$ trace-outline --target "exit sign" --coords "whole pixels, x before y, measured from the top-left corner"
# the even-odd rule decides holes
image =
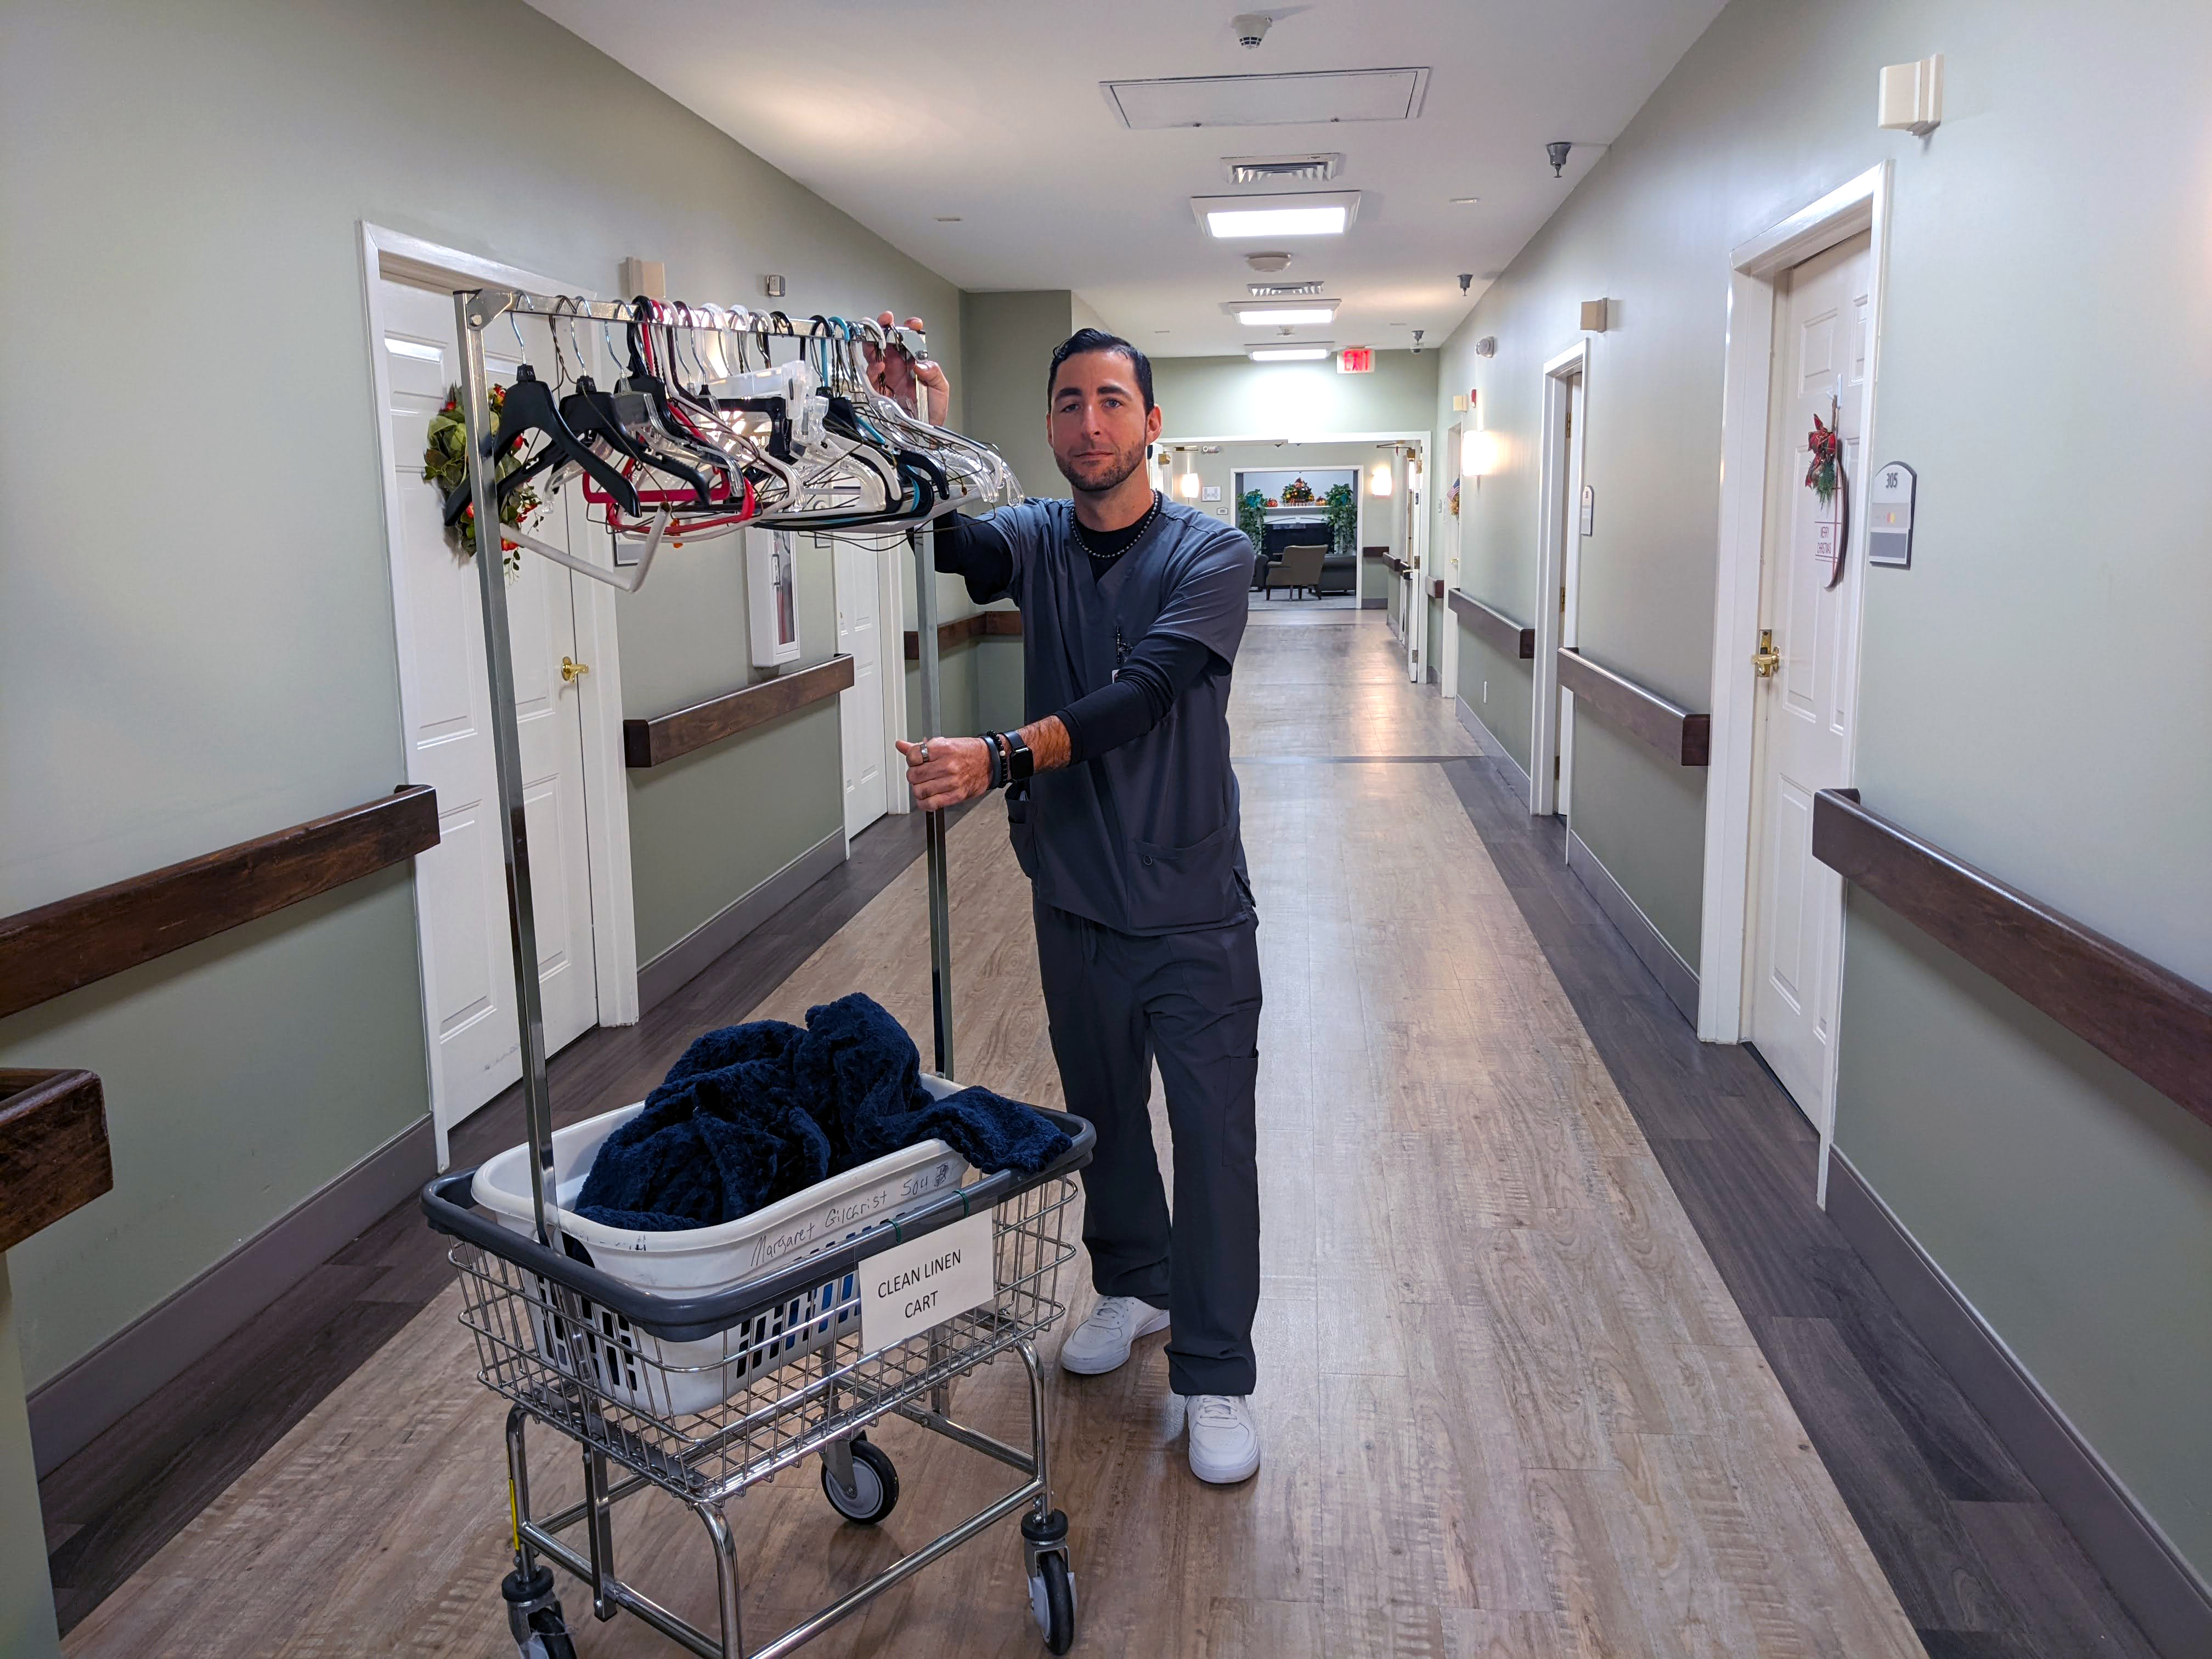
[[[1371,348],[1346,348],[1337,353],[1337,370],[1342,374],[1365,374],[1373,372],[1373,353]]]

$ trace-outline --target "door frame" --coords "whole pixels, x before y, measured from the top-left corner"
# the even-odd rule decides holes
[[[635,1024],[640,1017],[635,930],[615,592],[604,583],[586,580],[572,586],[578,648],[592,670],[576,682],[581,724],[588,870],[592,904],[591,922],[599,1024]],[[592,291],[365,222],[359,222],[365,324],[369,346],[376,444],[393,612],[398,704],[403,732],[413,730],[410,688],[404,668],[411,652],[397,456],[392,451],[389,416],[391,386],[381,345],[385,322],[380,283],[386,273],[430,283],[476,283],[595,297]],[[434,1121],[441,1118],[436,1068],[431,1060],[434,969],[418,884],[414,890],[421,988],[426,1017],[425,1066]],[[412,747],[405,744],[409,781],[414,782]],[[439,1135],[441,1167],[445,1162],[444,1133]]]
[[[1157,446],[1269,444],[1279,441],[1317,445],[1404,444],[1420,457],[1424,470],[1423,512],[1418,522],[1409,510],[1406,519],[1407,556],[1425,556],[1429,544],[1426,520],[1429,472],[1436,463],[1437,437],[1432,430],[1406,429],[1343,432],[1272,432],[1206,435],[1162,434]],[[1354,488],[1361,514],[1355,538],[1354,598],[1360,596],[1364,556],[1357,544],[1364,541],[1367,523],[1368,501],[1364,488],[1367,466],[1357,469],[1361,483]],[[1404,489],[1403,458],[1394,454],[1394,488]],[[1233,490],[1236,469],[1230,469]],[[1227,521],[1235,524],[1233,512]]]
[[[1531,816],[1548,817],[1557,809],[1558,781],[1541,764],[1541,757],[1559,748],[1564,773],[1566,754],[1561,738],[1567,726],[1558,681],[1557,651],[1564,643],[1559,609],[1550,605],[1548,594],[1567,581],[1570,566],[1578,574],[1579,557],[1569,556],[1567,537],[1571,527],[1577,529],[1575,504],[1565,501],[1565,480],[1585,476],[1589,410],[1590,337],[1586,335],[1545,362],[1543,368],[1539,507],[1539,565],[1533,671],[1528,809]],[[1566,415],[1572,405],[1572,380],[1582,382],[1583,421],[1568,439]]]
[[[1862,232],[1870,236],[1868,360],[1859,410],[1862,458],[1875,455],[1875,413],[1881,338],[1886,318],[1892,168],[1885,161],[1779,220],[1731,252],[1722,428],[1722,477],[1711,692],[1711,744],[1707,792],[1698,1030],[1706,1042],[1741,1042],[1745,1037],[1754,944],[1751,891],[1757,688],[1744,666],[1756,632],[1763,568],[1774,326],[1779,281],[1802,262]],[[1863,577],[1844,619],[1850,672],[1844,690],[1850,735],[1846,748],[1847,782],[1856,781],[1866,520],[1863,511],[1851,528],[1844,556],[1857,559]],[[1813,1115],[1820,1133],[1819,1197],[1824,1204],[1833,1134],[1836,1043],[1830,1044],[1828,1072]],[[1825,1014],[1834,1030],[1841,1000],[1844,930],[1838,917]]]
[[[874,566],[878,606],[878,669],[884,736],[885,817],[912,811],[911,793],[905,787],[904,761],[895,744],[906,733],[903,566],[908,550],[902,537],[882,538],[855,536],[846,538],[868,549]],[[817,536],[830,553],[833,602],[838,591],[837,535]],[[849,858],[852,836],[848,832],[844,842]],[[841,790],[845,762],[841,753]]]

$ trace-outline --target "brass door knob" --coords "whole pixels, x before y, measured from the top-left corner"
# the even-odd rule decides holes
[[[588,665],[573,660],[564,653],[561,666],[561,678],[564,684],[573,684],[579,678],[590,672]]]
[[[1776,672],[1782,659],[1779,653],[1773,647],[1772,629],[1762,629],[1759,649],[1753,655],[1751,661],[1759,678],[1765,678],[1771,677]]]

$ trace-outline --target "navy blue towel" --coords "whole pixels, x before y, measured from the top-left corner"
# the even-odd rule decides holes
[[[809,1009],[805,1029],[777,1021],[756,1022],[710,1030],[693,1042],[636,1116],[608,1136],[586,1179],[574,1213],[609,1226],[642,1231],[693,1230],[738,1218],[826,1178],[921,1140],[940,1138],[980,1170],[1036,1173],[1068,1151],[1071,1139],[1036,1109],[973,1086],[939,1100],[921,1087],[919,1054],[905,1030],[871,998],[856,994]]]

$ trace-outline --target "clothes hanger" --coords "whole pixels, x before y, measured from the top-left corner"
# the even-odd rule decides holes
[[[504,389],[499,428],[481,446],[486,460],[503,453],[519,439],[538,433],[545,441],[526,463],[497,480],[496,495],[502,501],[526,480],[563,463],[576,465],[633,517],[641,510],[636,491],[629,480],[575,434],[561,416],[550,386],[538,379],[531,363],[520,364],[515,380]],[[471,490],[465,480],[447,496],[444,517],[447,526],[457,524],[471,505]]]

